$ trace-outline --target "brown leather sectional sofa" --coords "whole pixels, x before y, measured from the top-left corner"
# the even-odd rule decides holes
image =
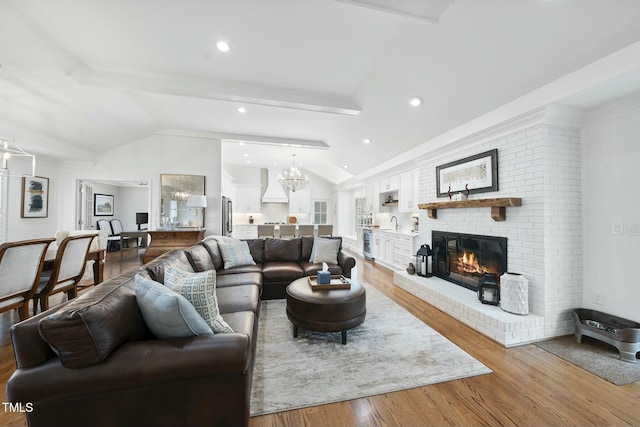
[[[216,240],[207,239],[189,248],[170,252],[146,264],[138,271],[122,274],[99,285],[77,298],[15,325],[11,329],[17,368],[7,383],[7,399],[32,409],[26,413],[30,427],[45,426],[240,426],[249,424],[249,403],[255,354],[260,303],[262,298],[283,298],[286,287],[293,279],[316,273],[322,265],[308,262],[314,238],[247,240],[255,265],[225,270]],[[194,272],[215,269],[217,273],[217,301],[222,316],[235,333],[194,336],[186,338],[158,339],[148,330],[137,306],[134,275],[138,274],[162,283],[167,266]],[[330,265],[331,272],[349,277],[356,261],[340,251],[337,264]],[[51,346],[42,336],[53,342]]]

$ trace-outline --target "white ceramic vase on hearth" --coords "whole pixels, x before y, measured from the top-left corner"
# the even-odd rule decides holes
[[[506,272],[500,277],[500,306],[504,311],[521,315],[525,315],[529,313],[528,291],[528,281],[522,274]]]

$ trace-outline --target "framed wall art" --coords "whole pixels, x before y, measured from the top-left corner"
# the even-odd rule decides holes
[[[94,194],[94,216],[114,216],[114,195],[98,194]]]
[[[437,197],[446,197],[461,192],[464,194],[470,194],[494,191],[498,191],[497,149],[488,151],[455,161],[436,167]]]
[[[23,177],[22,184],[22,194],[21,217],[24,218],[46,218],[48,214],[49,186],[49,178],[32,176],[34,177]]]

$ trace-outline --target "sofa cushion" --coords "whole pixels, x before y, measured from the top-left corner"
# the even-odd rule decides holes
[[[251,265],[236,267],[229,269],[224,269],[217,271],[217,275],[220,276],[237,274],[250,273],[260,273],[262,270],[262,264],[254,264],[256,265]]]
[[[255,262],[252,257],[248,245],[246,241],[237,241],[233,242],[218,242],[219,247],[224,261],[224,269],[229,269],[237,267],[255,265]]]
[[[291,281],[304,276],[304,271],[298,262],[266,262],[263,265],[262,275],[263,274],[264,283],[273,282]]]
[[[199,244],[203,246],[208,251],[216,270],[222,269],[224,262],[217,242],[214,237],[208,237],[199,243]]]
[[[257,320],[256,315],[253,311],[234,311],[236,312],[225,313],[224,316],[226,322],[233,328],[236,333],[243,334],[251,337],[253,335]]]
[[[221,288],[230,286],[247,285],[256,285],[261,287],[263,282],[263,277],[261,272],[247,272],[245,273],[232,274],[222,275],[217,275],[217,282],[216,287],[218,291]]]
[[[311,255],[309,261],[313,263],[337,263],[337,257],[340,245],[340,241],[335,239],[330,239],[319,237],[315,237]]]
[[[264,239],[248,239],[244,241],[246,241],[249,246],[250,251],[253,258],[256,263],[264,263]]]
[[[146,264],[143,269],[147,271],[153,280],[160,283],[164,283],[164,275],[166,267],[174,267],[184,271],[188,271],[195,272],[186,254],[183,250],[175,250],[164,254]]]
[[[272,262],[296,262],[300,261],[301,249],[301,242],[300,238],[288,239],[277,239],[267,238],[264,242],[264,257],[265,263]]]
[[[161,339],[186,337],[213,334],[212,330],[187,299],[164,285],[146,278],[135,275],[137,302],[143,317],[148,327],[156,337]]]
[[[220,312],[224,314],[228,313],[246,311],[250,311],[255,313],[259,313],[260,295],[260,288],[255,285],[243,285],[237,286],[220,288],[217,290]]]
[[[165,271],[165,286],[180,294],[187,299],[215,333],[233,333],[233,330],[224,321],[220,315],[216,293],[216,274],[215,270],[210,270],[203,272],[194,273],[182,271],[172,267],[168,267]]]
[[[105,359],[122,344],[129,341],[145,339],[151,336],[138,307],[134,288],[123,285],[118,285],[113,287],[97,288],[93,291],[73,300],[57,311],[41,319],[38,324],[39,333],[59,357],[62,365],[68,368],[79,368],[99,363]]]
[[[204,246],[200,245],[195,245],[184,250],[185,253],[193,268],[196,272],[200,272],[210,270],[216,270],[216,267],[208,251]]]

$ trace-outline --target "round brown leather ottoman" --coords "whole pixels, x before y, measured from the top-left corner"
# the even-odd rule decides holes
[[[350,280],[351,289],[313,290],[309,284],[307,276],[293,281],[286,289],[287,297],[286,313],[294,327],[293,334],[297,338],[299,327],[316,332],[342,332],[342,344],[346,344],[346,331],[359,325],[366,319],[366,291],[360,284]]]

